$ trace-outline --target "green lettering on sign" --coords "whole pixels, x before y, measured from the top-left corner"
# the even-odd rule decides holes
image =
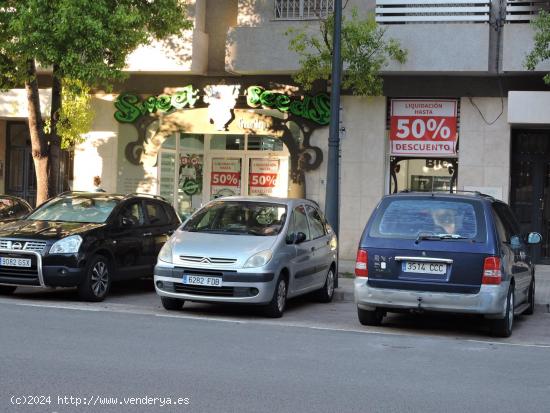
[[[114,115],[115,119],[119,122],[124,123],[132,123],[136,121],[147,113],[163,112],[164,113],[187,107],[193,107],[198,99],[198,90],[193,90],[193,86],[189,85],[171,95],[163,95],[147,97],[142,103],[137,95],[125,93],[120,95],[115,101],[114,105],[117,110]]]
[[[259,86],[250,86],[247,91],[247,104],[252,108],[263,107],[279,110],[284,113],[290,113],[296,116],[310,120],[324,126],[330,123],[330,97],[325,93],[320,93],[314,96],[305,96],[301,99],[297,97],[291,97],[285,94],[266,90]]]

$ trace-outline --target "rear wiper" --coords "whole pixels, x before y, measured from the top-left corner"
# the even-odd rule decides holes
[[[441,239],[467,239],[467,237],[462,236],[458,234],[438,234],[437,236]]]
[[[458,234],[449,234],[445,233],[440,234],[428,233],[419,233],[416,239],[415,243],[417,244],[422,240],[435,240],[456,239],[467,239],[467,237],[462,236]]]
[[[441,239],[440,236],[433,233],[432,233],[423,232],[419,233],[415,241],[415,244],[417,244],[422,240],[439,240]]]

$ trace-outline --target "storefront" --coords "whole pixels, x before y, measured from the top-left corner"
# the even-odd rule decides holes
[[[404,190],[427,192],[443,191],[448,192],[457,190],[458,166],[458,127],[459,101],[455,99],[388,99],[388,108],[389,120],[388,125],[390,165],[390,171],[389,194]]]
[[[197,86],[191,84],[180,88],[165,88],[162,94],[150,95],[124,92],[116,96],[96,97],[96,107],[111,105],[112,120],[105,126],[106,119],[102,118],[103,130],[96,126],[84,143],[77,148],[75,166],[75,189],[87,189],[94,175],[100,175],[107,191],[122,193],[144,192],[163,196],[170,201],[182,216],[186,216],[212,199],[227,195],[298,197],[306,197],[306,173],[318,168],[323,158],[322,150],[310,144],[310,138],[316,131],[325,130],[329,120],[329,99],[326,93],[303,95],[294,87],[294,93],[289,93],[290,86],[275,88],[246,84],[208,84]]]

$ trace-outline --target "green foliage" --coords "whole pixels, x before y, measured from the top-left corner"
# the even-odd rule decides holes
[[[341,55],[344,69],[342,76],[342,87],[358,95],[382,95],[383,80],[378,73],[391,59],[403,64],[406,60],[407,54],[395,39],[388,39],[384,38],[385,30],[376,23],[373,13],[362,18],[355,7],[351,13],[351,18],[342,17]],[[294,76],[295,81],[309,91],[316,80],[330,80],[332,64],[332,52],[334,17],[330,17],[320,22],[320,34],[312,34],[307,28],[298,30],[290,29],[286,33],[290,38],[289,48],[300,56],[300,69]]]
[[[0,87],[9,88],[20,83],[29,76],[25,73],[25,62],[29,59],[33,59],[42,67],[50,67],[57,63],[62,78],[79,80],[89,85],[110,84],[124,76],[122,70],[127,56],[139,45],[148,43],[151,38],[162,38],[179,32],[190,27],[191,23],[186,20],[186,5],[179,0],[0,0],[0,74]]]
[[[524,65],[528,70],[534,70],[538,64],[550,58],[550,14],[545,11],[540,11],[539,15],[531,22],[531,24],[535,31],[534,40],[534,47],[526,57]],[[550,84],[550,74],[546,74],[544,78],[545,84]]]
[[[84,134],[90,131],[94,115],[91,103],[91,98],[90,89],[80,81],[64,79],[62,87],[62,103],[57,124],[57,133],[61,140],[61,149],[65,150],[70,148],[84,140]],[[51,118],[45,119],[45,132],[49,134],[51,131]]]

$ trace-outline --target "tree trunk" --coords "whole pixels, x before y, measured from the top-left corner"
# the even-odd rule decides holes
[[[62,102],[61,96],[62,92],[61,74],[60,74],[58,65],[54,64],[53,69],[52,87],[51,108],[51,127],[49,139],[49,171],[48,169],[49,190],[50,196],[54,196],[58,194],[61,188],[62,177],[60,176],[61,166],[61,144],[60,139],[57,133],[57,124],[59,119]]]
[[[39,205],[50,197],[48,181],[48,169],[49,157],[47,140],[43,128],[43,123],[40,109],[40,105],[38,85],[36,77],[36,69],[34,60],[27,60],[27,75],[25,83],[25,88],[27,93],[27,97],[29,117],[29,128],[31,139],[31,149],[36,171],[37,187],[37,193],[36,204]]]

